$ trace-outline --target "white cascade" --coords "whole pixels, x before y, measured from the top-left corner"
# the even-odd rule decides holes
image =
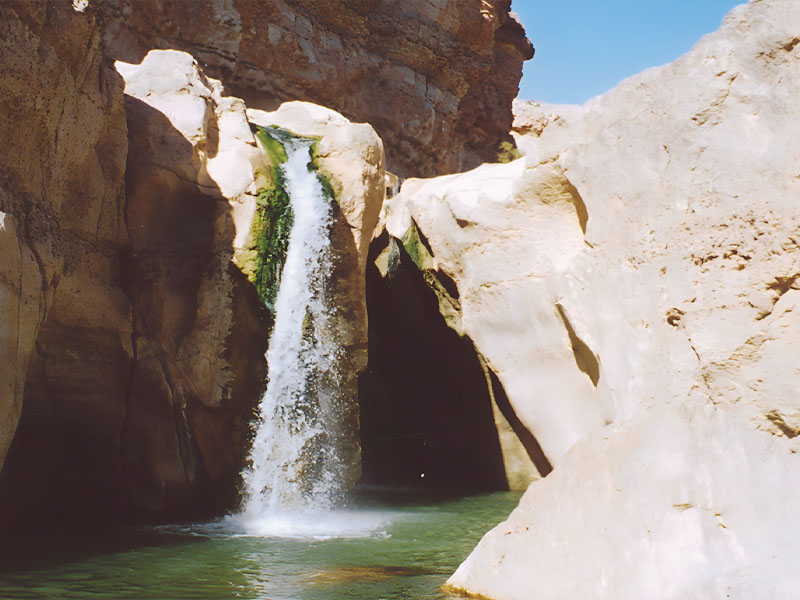
[[[340,494],[338,483],[343,466],[332,440],[337,431],[338,389],[337,372],[342,350],[337,338],[332,308],[326,302],[325,286],[331,269],[330,231],[332,224],[332,212],[316,173],[309,170],[311,140],[291,139],[285,142],[288,159],[282,166],[287,191],[294,214],[287,252],[275,305],[275,320],[267,354],[269,374],[267,390],[261,401],[254,440],[249,458],[250,466],[244,473],[245,499],[242,512],[236,518],[247,531],[269,535],[295,515],[329,509],[334,505]]]

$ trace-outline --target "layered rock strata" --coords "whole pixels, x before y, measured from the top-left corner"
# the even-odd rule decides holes
[[[798,91],[798,6],[786,0],[764,0],[734,9],[721,28],[672,65],[645,72],[582,107],[519,106],[515,127],[525,158],[507,165],[486,165],[468,173],[429,180],[409,180],[388,207],[387,230],[399,241],[417,226],[429,243],[435,266],[455,282],[461,302],[461,326],[501,382],[518,417],[535,436],[556,471],[531,487],[510,520],[489,533],[450,582],[453,589],[497,599],[594,597],[599,598],[790,597],[798,582],[789,565],[798,550],[780,529],[796,527],[800,487],[798,450],[800,363],[796,358],[800,212],[797,170],[800,146],[792,132]]]
[[[109,0],[90,4],[87,13],[98,12],[104,22],[104,41],[110,57],[137,64],[151,48],[174,48],[188,51],[202,63],[204,68],[254,108],[271,110],[285,100],[305,100],[334,108],[349,118],[372,123],[389,150],[390,170],[404,176],[427,176],[460,170],[495,160],[500,143],[507,140],[511,123],[510,102],[517,94],[522,62],[533,55],[533,49],[507,0],[418,1],[388,0],[363,2],[296,0],[231,0],[196,3],[188,14],[183,4],[164,0]]]

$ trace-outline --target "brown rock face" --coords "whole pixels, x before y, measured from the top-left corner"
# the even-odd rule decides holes
[[[202,167],[196,150],[161,112],[128,95],[125,101],[129,133],[129,156],[126,176],[127,220],[130,241],[123,262],[124,288],[133,306],[133,336],[136,359],[127,394],[128,412],[123,431],[121,468],[127,475],[133,507],[154,511],[179,507],[182,512],[198,495],[211,507],[229,506],[235,499],[236,479],[246,449],[250,415],[262,392],[265,370],[266,333],[256,295],[242,273],[231,264],[234,229],[229,206],[213,182],[202,187],[195,182]]]
[[[372,0],[319,2],[312,0],[234,0],[194,3],[189,13],[183,3],[164,0],[110,0],[99,6],[106,24],[104,39],[109,54],[118,59],[137,64],[151,48],[175,48],[191,52],[209,72],[254,108],[274,109],[281,101],[300,99],[331,107],[354,120],[369,122],[383,139],[387,149],[388,169],[404,176],[428,176],[466,169],[496,159],[498,145],[507,138],[512,122],[510,103],[517,94],[522,62],[534,54],[519,22],[510,13],[510,0]]]
[[[25,398],[25,410],[39,414],[43,420],[62,417],[74,422],[76,435],[87,435],[85,424],[99,419],[107,425],[91,432],[92,439],[116,435],[124,412],[122,397],[131,363],[130,306],[121,290],[108,284],[120,278],[118,257],[126,240],[123,211],[123,177],[127,147],[125,122],[118,76],[102,64],[99,33],[93,22],[69,10],[37,4],[10,3],[0,8],[0,41],[3,66],[0,78],[0,129],[6,149],[0,159],[0,220],[0,246],[4,247],[0,268],[0,295],[8,292],[12,305],[3,304],[0,338],[2,401],[14,405],[0,429],[0,462],[1,466]]]
[[[90,15],[77,13],[66,3],[52,5],[13,3],[0,8],[1,64],[0,75],[0,130],[10,150],[0,156],[0,497],[2,515],[16,518],[45,510],[51,515],[134,513],[195,515],[217,511],[235,501],[235,482],[247,445],[248,421],[263,384],[265,335],[255,294],[243,275],[230,264],[232,227],[227,203],[219,201],[219,191],[191,183],[174,166],[198,170],[191,147],[162,114],[123,96],[123,80],[102,55],[99,23]]]

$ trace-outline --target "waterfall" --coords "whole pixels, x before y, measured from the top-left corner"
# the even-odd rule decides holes
[[[333,221],[332,210],[316,171],[312,170],[310,150],[313,141],[302,138],[289,138],[284,141],[287,159],[281,168],[294,217],[275,305],[275,321],[269,342],[267,358],[269,372],[267,389],[261,401],[252,448],[249,457],[250,467],[244,471],[245,497],[240,519],[250,530],[259,528],[258,523],[289,513],[299,513],[333,507],[340,494],[338,482],[344,465],[337,451],[337,418],[340,408],[338,372],[342,354],[332,308],[327,301],[326,289],[332,265],[330,234]]]

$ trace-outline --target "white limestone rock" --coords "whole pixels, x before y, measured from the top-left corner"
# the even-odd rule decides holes
[[[513,408],[556,467],[553,476],[531,486],[508,534],[497,528],[449,582],[456,589],[493,598],[717,598],[726,585],[737,598],[788,597],[798,584],[785,566],[800,554],[777,524],[796,525],[799,483],[795,453],[800,447],[800,355],[797,305],[800,294],[800,117],[800,4],[787,0],[761,0],[733,9],[720,31],[703,39],[691,52],[670,65],[646,71],[581,107],[517,106],[516,137],[525,157],[507,165],[487,165],[468,173],[425,181],[409,180],[386,208],[387,230],[399,239],[413,219],[433,250],[435,264],[456,281],[462,304],[464,329],[504,385]],[[703,511],[674,512],[672,503],[714,508],[707,496],[724,498],[722,529]],[[627,489],[626,501],[599,496],[621,480]],[[656,550],[647,545],[645,522],[660,532]],[[674,475],[661,467],[672,462],[684,466]],[[757,495],[744,493],[748,485],[760,487]],[[639,440],[627,449],[626,435]],[[724,515],[738,515],[729,525]]]
[[[750,428],[710,407],[698,410],[660,408],[576,443],[552,475],[532,485],[510,517],[487,534],[449,581],[449,588],[500,600],[528,600],[629,599],[698,600],[771,598],[790,600],[800,588],[796,533],[800,524],[800,460],[786,442]]]
[[[125,80],[125,94],[146,103],[166,116],[175,129],[179,131],[194,148],[195,154],[191,164],[184,164],[181,175],[196,181],[199,186],[207,187],[213,195],[215,185],[224,198],[234,199],[248,191],[253,192],[254,180],[253,172],[263,161],[261,152],[257,148],[248,124],[244,103],[241,99],[225,95],[221,82],[204,76],[192,55],[174,50],[151,50],[138,66],[116,60],[115,67]],[[181,168],[180,163],[167,166]]]

